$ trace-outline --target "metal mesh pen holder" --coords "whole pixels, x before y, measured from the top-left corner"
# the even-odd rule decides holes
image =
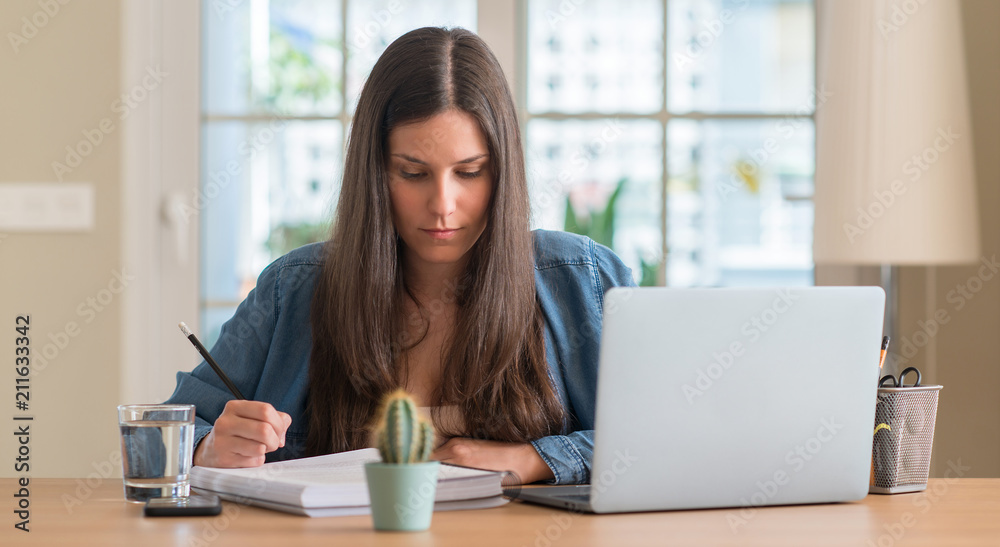
[[[877,394],[871,475],[869,493],[890,494],[922,491],[926,489],[929,470],[940,385],[918,385],[914,387],[878,387]]]

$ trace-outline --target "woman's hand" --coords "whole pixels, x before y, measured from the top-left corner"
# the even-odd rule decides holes
[[[511,443],[455,437],[448,440],[433,452],[431,458],[446,463],[499,471],[514,471],[524,484],[554,478],[551,470],[530,443]]]
[[[266,454],[277,449],[285,444],[285,434],[291,422],[291,417],[286,413],[277,411],[271,404],[257,401],[229,400],[222,414],[216,421],[212,430],[199,444],[194,454],[193,463],[200,466],[225,468],[248,467],[257,467],[264,463]]]

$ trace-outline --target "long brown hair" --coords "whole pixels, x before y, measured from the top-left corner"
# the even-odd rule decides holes
[[[361,93],[352,126],[337,212],[311,308],[312,347],[309,374],[307,454],[316,455],[366,447],[376,406],[384,394],[402,385],[405,372],[400,357],[420,340],[406,344],[403,301],[412,297],[423,315],[429,307],[415,299],[404,279],[401,246],[393,225],[386,164],[388,135],[394,127],[427,119],[450,108],[466,112],[476,120],[487,141],[494,184],[485,231],[468,253],[467,268],[448,296],[458,304],[455,331],[442,348],[443,369],[437,402],[459,405],[467,428],[463,435],[512,442],[523,442],[559,432],[566,416],[550,383],[546,364],[542,312],[538,305],[534,279],[533,241],[529,230],[529,202],[520,133],[513,101],[500,65],[483,40],[465,29],[417,28],[394,41],[377,61]]]

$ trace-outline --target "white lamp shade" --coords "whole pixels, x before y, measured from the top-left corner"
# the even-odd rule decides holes
[[[980,256],[979,230],[959,1],[952,0],[818,0],[817,5],[818,64],[817,69],[819,90],[827,97],[816,109],[817,153],[816,157],[814,259],[818,263],[925,265],[976,262]]]

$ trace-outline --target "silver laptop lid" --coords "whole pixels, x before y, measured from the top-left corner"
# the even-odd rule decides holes
[[[592,506],[598,512],[754,506],[855,500],[867,495],[875,402],[885,294],[879,287],[815,287],[782,289],[715,289],[613,288],[605,295],[592,474]]]

